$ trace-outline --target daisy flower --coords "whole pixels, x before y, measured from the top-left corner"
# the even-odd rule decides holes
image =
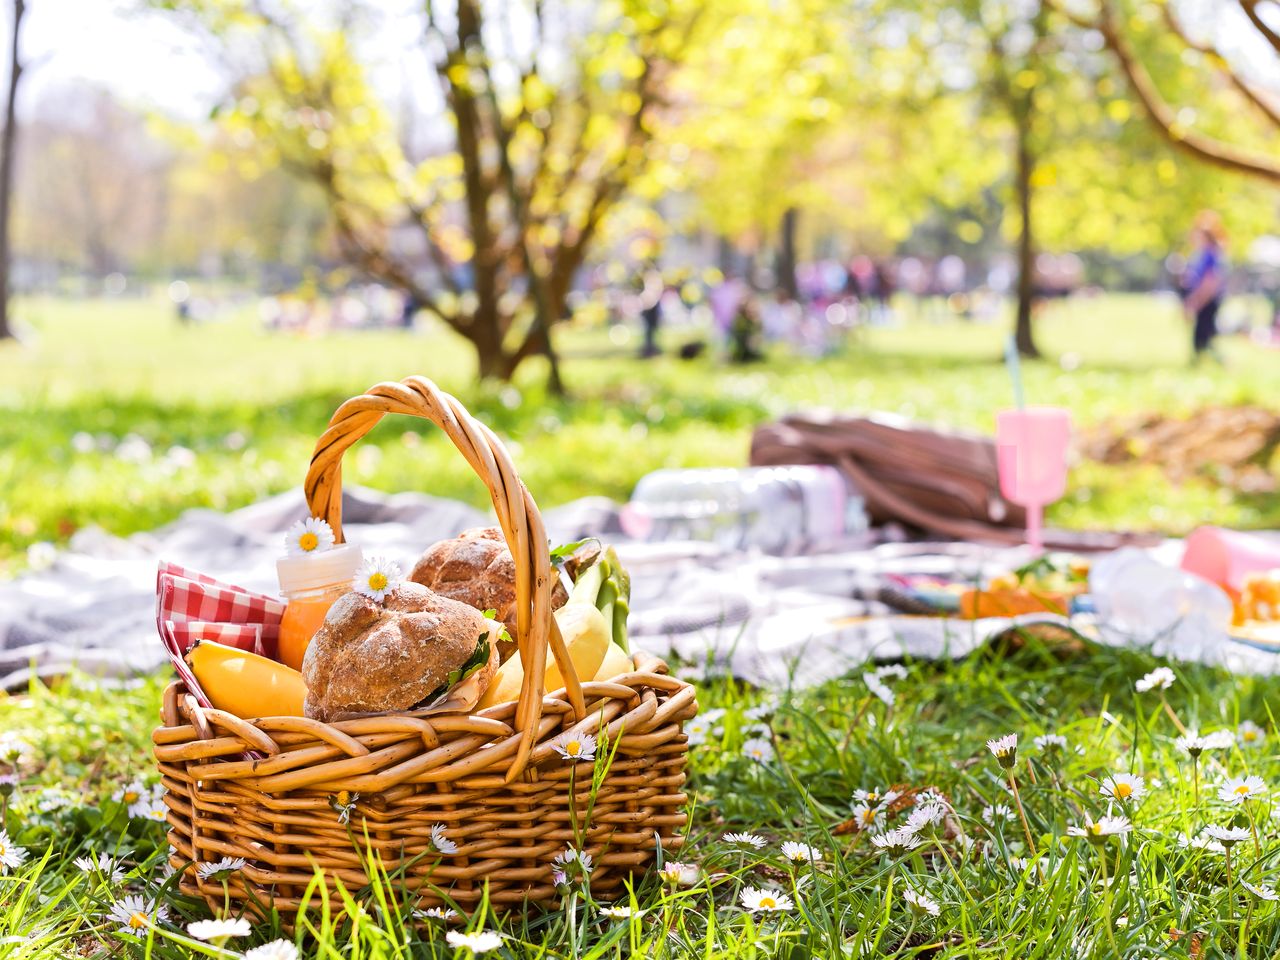
[[[1122,835],[1132,831],[1132,825],[1128,818],[1121,816],[1104,816],[1095,821],[1086,816],[1084,826],[1073,826],[1068,828],[1068,836],[1082,837],[1095,842],[1105,842],[1109,837]]]
[[[1266,794],[1267,788],[1264,781],[1256,775],[1251,775],[1246,777],[1229,779],[1221,785],[1218,791],[1219,800],[1228,804],[1237,805],[1249,800],[1255,800]]]
[[[569,883],[567,872],[560,868],[553,868],[552,873],[552,885],[558,888],[567,886]]]
[[[777,711],[778,705],[778,699],[774,697],[744,711],[744,716],[748,719],[755,721],[760,721],[765,720],[770,717]]]
[[[1136,802],[1142,799],[1147,792],[1144,779],[1140,776],[1129,774],[1116,774],[1103,780],[1100,785],[1100,792],[1104,795],[1120,801]]]
[[[1057,750],[1065,751],[1068,746],[1068,742],[1065,736],[1058,734],[1046,734],[1035,737],[1032,744],[1043,753],[1048,753]]]
[[[1001,737],[987,741],[987,747],[1003,769],[1009,769],[1013,767],[1016,761],[1016,754],[1018,742],[1017,733],[1011,733]]]
[[[251,932],[251,927],[248,921],[242,918],[235,919],[212,919],[195,921],[187,925],[187,930],[189,934],[199,940],[220,942],[233,937],[240,937],[249,936]]]
[[[112,905],[107,919],[119,924],[119,933],[134,936],[143,936],[146,930],[155,923],[167,920],[168,916],[167,908],[162,904],[148,906],[142,897],[137,895],[128,895]]]
[[[873,673],[863,673],[863,680],[870,691],[887,706],[891,707],[895,704],[896,696],[890,687],[882,681],[880,677]]]
[[[74,858],[73,864],[86,874],[96,872],[113,884],[121,882],[124,878],[126,872],[119,868],[108,854],[103,853],[95,857],[91,855]]]
[[[15,768],[21,767],[34,751],[32,745],[24,738],[13,732],[0,733],[0,762]]]
[[[1193,759],[1198,758],[1205,750],[1210,749],[1211,745],[1207,738],[1199,736],[1196,731],[1189,731],[1186,735],[1176,738],[1175,745]]]
[[[553,857],[553,879],[557,870],[566,875],[564,880],[556,880],[556,886],[561,885],[573,879],[584,879],[591,873],[593,862],[592,856],[584,850],[578,850],[571,846],[567,846],[565,850]]]
[[[595,737],[589,734],[566,732],[553,740],[551,744],[554,750],[565,759],[573,761],[589,761],[595,759],[597,743]]]
[[[1163,690],[1169,688],[1176,680],[1176,676],[1169,667],[1160,667],[1151,671],[1135,682],[1135,691],[1140,692],[1147,692],[1157,689]]]
[[[947,816],[948,808],[945,804],[935,801],[919,802],[911,809],[906,822],[906,829],[912,832],[917,832],[941,824]]]
[[[1239,842],[1246,840],[1250,837],[1249,831],[1239,827],[1224,827],[1213,823],[1204,828],[1203,833],[1214,840],[1216,840],[1228,848]]]
[[[414,911],[414,916],[423,919],[431,919],[449,921],[458,917],[459,915],[457,911],[451,908],[437,906],[428,908],[420,909]]]
[[[377,602],[382,602],[389,593],[393,593],[401,581],[402,573],[400,565],[382,556],[373,556],[363,561],[352,580],[352,589],[361,594]]]
[[[697,746],[705,743],[712,730],[712,722],[703,716],[698,716],[686,722],[683,729],[689,746]]]
[[[630,918],[633,914],[632,908],[628,905],[613,905],[600,907],[599,912],[604,916],[616,919],[625,919]]]
[[[902,664],[886,664],[875,669],[874,674],[881,679],[888,677],[892,677],[896,679],[903,680],[907,679],[908,675],[907,669]]]
[[[331,527],[324,519],[312,517],[297,521],[289,528],[285,536],[286,551],[289,555],[298,556],[330,549],[335,544],[335,537]]]
[[[881,791],[877,789],[869,790],[858,789],[854,792],[853,799],[860,803],[876,806],[885,806],[890,804],[900,796],[899,792],[891,790]]]
[[[906,827],[902,827],[872,835],[870,839],[873,845],[892,854],[899,854],[904,853],[921,845],[922,839],[913,831]]]
[[[14,845],[6,830],[0,828],[0,875],[11,869],[17,869],[22,866],[27,857],[26,851]]]
[[[498,949],[502,943],[502,937],[497,933],[489,931],[478,931],[471,933],[465,933],[457,931],[447,931],[446,936],[447,942],[456,949],[467,948],[474,954],[482,954]]]
[[[660,875],[663,880],[681,887],[692,887],[698,883],[700,876],[700,871],[696,864],[677,861],[666,861],[660,871]]]
[[[1234,745],[1235,741],[1235,735],[1231,730],[1222,729],[1206,735],[1202,738],[1206,743],[1206,749],[1227,749]]]
[[[781,844],[781,851],[784,857],[793,862],[821,862],[823,858],[822,850],[811,845],[789,841]]]
[[[430,832],[431,841],[436,850],[442,854],[451,855],[457,853],[458,849],[458,844],[447,837],[446,832],[446,826],[442,823],[437,823],[432,826]]]
[[[1198,850],[1221,854],[1225,852],[1225,848],[1220,842],[1202,834],[1193,837],[1181,832],[1177,838],[1177,843],[1180,848]]]
[[[295,944],[282,938],[251,949],[244,953],[243,960],[299,960],[299,954]]]
[[[163,822],[167,821],[169,810],[163,799],[163,794],[159,794],[152,797],[149,802],[144,815],[145,819],[151,820],[157,822]]]
[[[1280,900],[1280,896],[1272,887],[1264,885],[1255,885],[1246,881],[1242,881],[1242,886],[1255,896],[1264,901],[1275,901]]]
[[[722,838],[724,842],[743,847],[749,846],[758,849],[763,848],[767,842],[765,838],[755,834],[745,833],[725,833]]]
[[[768,740],[761,738],[751,738],[744,742],[742,748],[743,754],[750,759],[762,763],[767,763],[773,760],[776,755],[773,746]]]
[[[128,816],[132,818],[141,818],[145,817],[150,806],[151,792],[141,781],[134,780],[113,793],[113,800],[126,805]]]
[[[1241,746],[1251,748],[1261,746],[1265,740],[1265,731],[1253,721],[1245,720],[1237,727],[1236,734],[1237,741]]]
[[[907,888],[903,893],[903,898],[914,913],[921,916],[926,915],[937,918],[940,913],[940,907],[936,901],[926,895]]]
[[[756,888],[748,887],[743,889],[740,895],[740,902],[745,909],[754,913],[761,913],[787,911],[794,909],[793,899],[788,895],[774,888]]]
[[[988,805],[984,807],[981,813],[981,818],[989,825],[994,826],[997,820],[1004,821],[1009,821],[1013,820],[1015,814],[1012,808],[1006,804],[1001,803],[993,805]]]
[[[246,862],[244,858],[237,858],[223,857],[218,862],[201,862],[196,864],[196,872],[199,879],[204,880],[209,880],[224,874],[232,873],[240,870],[244,867]]]
[[[860,803],[853,808],[853,817],[859,829],[866,830],[879,824],[878,818],[881,812],[881,807],[864,803]]]

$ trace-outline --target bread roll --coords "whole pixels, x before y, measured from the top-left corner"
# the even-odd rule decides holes
[[[451,681],[451,674],[459,670],[477,653],[478,643],[492,631],[492,622],[471,606],[439,595],[417,583],[402,582],[380,603],[353,591],[344,595],[333,605],[307,650],[301,671],[308,691],[304,705],[305,716],[329,722],[363,715],[411,710]],[[498,666],[496,643],[491,642],[488,661],[476,677],[482,693]]]

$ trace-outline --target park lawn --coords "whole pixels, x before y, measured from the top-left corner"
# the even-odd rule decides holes
[[[857,677],[775,699],[721,678],[700,683],[701,717],[689,726],[691,823],[679,860],[698,868],[690,887],[666,884],[653,872],[635,882],[631,919],[609,918],[585,888],[576,888],[572,909],[499,919],[481,914],[456,923],[503,933],[502,958],[784,958],[935,958],[1272,957],[1280,948],[1280,904],[1273,902],[1280,842],[1273,796],[1231,804],[1218,796],[1229,777],[1257,776],[1269,788],[1280,782],[1273,680],[1234,677],[1208,668],[1183,666],[1171,688],[1136,694],[1134,685],[1156,662],[1135,650],[1089,650],[1067,658],[1032,641],[1018,652],[981,653],[959,663],[907,663],[900,676],[882,675],[895,703],[890,707]],[[114,799],[129,781],[153,785],[149,733],[157,715],[160,680],[113,692],[70,681],[0,703],[0,755],[22,751],[20,782],[7,804],[8,857],[26,862],[0,871],[0,938],[6,957],[178,958],[201,954],[184,927],[209,910],[176,894],[164,870],[164,828]],[[329,926],[318,917],[296,934],[303,957],[373,960],[470,956],[447,945],[441,921],[409,925],[409,903],[392,887],[381,898],[352,890],[366,907],[356,920]],[[871,806],[872,830],[852,830],[849,820],[869,818],[854,791],[933,791],[943,799],[943,821],[918,831],[916,848],[886,853],[870,837],[922,815],[910,800]],[[113,904],[163,907],[166,919],[140,941],[119,937]],[[1028,824],[1023,827],[1003,772],[985,741],[1017,733],[1016,777]],[[1227,734],[1226,744],[1206,749],[1196,767],[1177,744],[1178,724]],[[750,913],[742,904],[761,888],[783,893],[793,906],[774,913]],[[229,945],[238,950],[293,935],[269,920]],[[1126,817],[1109,827],[1129,832],[1090,841],[1070,832],[1104,816]],[[1133,799],[1118,801],[1103,795],[1109,776],[1138,775]],[[1229,857],[1203,830],[1235,828]],[[812,846],[815,861],[788,859],[783,843]],[[724,839],[728,832],[755,834],[759,847]],[[74,860],[102,856],[111,862],[86,869]],[[913,910],[907,891],[929,899]]]
[[[1011,402],[1010,381],[999,362],[1003,328],[954,322],[863,331],[834,356],[816,360],[777,349],[766,363],[735,369],[715,359],[638,361],[603,330],[567,330],[561,339],[571,400],[548,399],[541,386],[543,370],[531,362],[514,387],[477,386],[469,346],[447,331],[350,333],[320,338],[262,332],[252,303],[228,306],[220,322],[183,330],[161,300],[105,301],[30,300],[20,310],[38,333],[33,347],[0,344],[0,573],[17,569],[26,546],[37,541],[64,542],[75,530],[92,523],[122,535],[163,524],[189,507],[235,508],[301,482],[314,441],[338,403],[377,381],[419,372],[439,381],[510,442],[523,477],[544,506],[595,493],[624,499],[639,476],[657,467],[745,463],[752,426],[801,407],[891,411],[925,420],[990,431],[996,409]],[[1081,425],[1133,410],[1188,412],[1204,404],[1251,402],[1272,405],[1280,355],[1240,340],[1225,343],[1229,366],[1188,369],[1185,327],[1173,303],[1152,297],[1111,296],[1052,305],[1039,324],[1048,361],[1024,365],[1030,400],[1069,405]],[[1246,527],[1280,523],[1278,498],[1241,497],[1199,481],[1171,487],[1153,468],[1079,465],[1068,496],[1053,509],[1052,521],[1074,527],[1136,527],[1181,532],[1205,520]],[[382,425],[347,458],[346,479],[386,490],[419,490],[483,503],[484,490],[444,440],[425,424],[403,421]],[[669,346],[695,335],[668,331]]]

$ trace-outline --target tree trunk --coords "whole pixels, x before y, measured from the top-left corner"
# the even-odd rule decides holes
[[[9,307],[10,303],[10,272],[11,264],[10,227],[17,131],[16,126],[16,97],[22,73],[22,66],[19,60],[19,36],[21,23],[25,10],[24,0],[14,0],[11,44],[9,62],[9,76],[3,133],[0,142],[0,340],[13,336]]]
[[[1034,341],[1032,312],[1035,286],[1036,254],[1032,213],[1034,158],[1030,144],[1030,105],[1016,116],[1016,188],[1020,222],[1017,257],[1018,261],[1017,302],[1015,330],[1015,342],[1020,355],[1035,359],[1041,355]]]
[[[779,286],[793,300],[799,300],[799,291],[796,270],[797,263],[796,252],[796,235],[798,216],[798,210],[794,207],[789,207],[782,215],[780,230],[780,240],[777,261],[777,281]]]

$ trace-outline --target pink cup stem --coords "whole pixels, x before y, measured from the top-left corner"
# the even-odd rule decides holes
[[[1043,547],[1041,534],[1043,506],[1039,504],[1026,505],[1026,542],[1034,551],[1041,551]]]

